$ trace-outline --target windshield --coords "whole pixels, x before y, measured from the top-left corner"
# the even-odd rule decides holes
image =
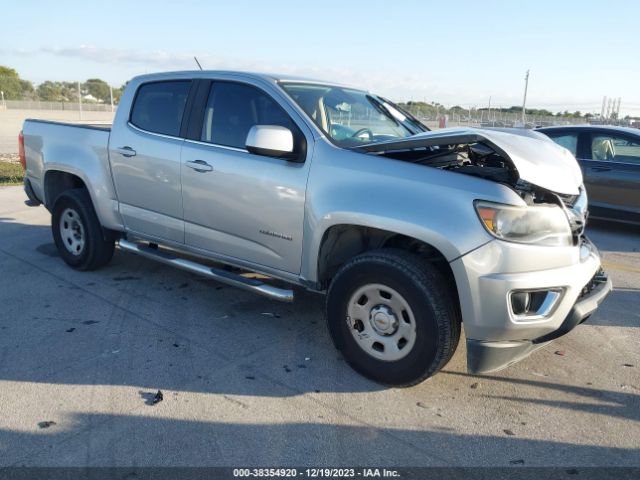
[[[412,116],[384,98],[369,94],[363,91],[334,86],[298,83],[281,83],[282,87],[316,124],[336,144],[342,147],[350,147],[406,137],[429,130]]]

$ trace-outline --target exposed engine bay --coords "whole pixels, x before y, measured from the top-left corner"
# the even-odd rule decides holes
[[[502,148],[483,133],[467,131],[463,132],[451,131],[436,136],[433,131],[424,136],[417,136],[399,141],[365,145],[358,148],[368,153],[458,173],[477,177],[503,184],[513,190],[529,205],[552,204],[560,206],[566,212],[576,243],[582,234],[586,217],[586,197],[583,187],[578,188],[578,194],[559,193],[524,179],[521,171],[516,167],[518,163]],[[522,143],[528,143],[531,139],[524,139]],[[510,135],[516,138],[520,135]]]
[[[560,204],[564,206],[572,206],[578,195],[560,195],[547,189],[523,180],[521,174],[507,152],[480,133],[467,131],[463,133],[452,131],[442,135],[418,136],[400,141],[369,144],[358,148],[369,153],[409,162],[482,178],[503,184],[513,189],[524,199],[527,204],[542,203]]]

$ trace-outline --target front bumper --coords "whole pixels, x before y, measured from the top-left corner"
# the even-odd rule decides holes
[[[611,281],[601,274],[600,258],[597,248],[585,237],[580,246],[562,247],[541,247],[497,241],[493,241],[451,263],[456,278],[467,343],[467,365],[470,373],[484,373],[504,368],[524,358],[536,349],[567,333],[593,313],[612,289]],[[563,292],[553,309],[542,318],[524,319],[515,317],[510,306],[510,293],[517,290],[557,289]]]
[[[496,342],[467,339],[467,368],[470,373],[486,373],[503,369],[521,360],[539,348],[543,347],[553,340],[566,334],[589,317],[599,306],[612,290],[612,281],[601,274],[603,281],[599,282],[593,289],[574,304],[569,313],[558,329],[547,334],[529,341],[508,341]]]

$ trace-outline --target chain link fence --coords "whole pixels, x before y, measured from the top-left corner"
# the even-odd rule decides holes
[[[559,125],[565,125],[590,124],[623,126],[640,128],[640,122],[629,119],[600,118],[596,116],[588,117],[578,117],[555,115],[539,115],[527,114],[523,124],[521,112],[507,112],[499,110],[477,109],[461,110],[452,112],[442,113],[431,111],[425,112],[425,108],[409,104],[401,104],[402,107],[431,128],[439,128],[464,126],[475,127],[534,128]]]

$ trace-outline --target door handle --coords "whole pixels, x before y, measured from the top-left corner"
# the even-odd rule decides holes
[[[213,167],[205,161],[201,160],[195,160],[191,161],[186,161],[186,166],[200,173],[209,172],[213,170]]]
[[[119,154],[125,157],[131,157],[136,156],[136,151],[131,148],[132,147],[126,146],[122,146],[124,147],[115,148],[114,151]]]
[[[594,166],[596,167],[591,167],[591,170],[598,172],[602,172],[611,171],[612,169],[611,167],[603,166]]]

